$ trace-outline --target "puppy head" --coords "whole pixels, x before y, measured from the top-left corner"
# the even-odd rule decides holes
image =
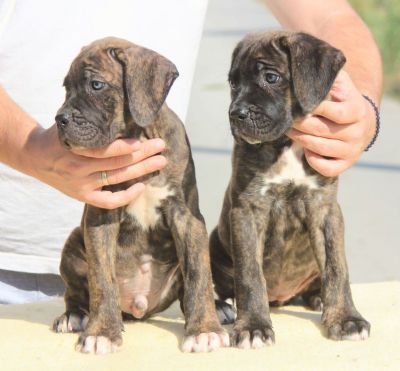
[[[66,90],[66,99],[63,105],[57,113],[56,119],[60,141],[68,148],[76,147],[91,148],[107,145],[117,138],[131,136],[135,125],[142,127],[148,126],[155,120],[178,73],[174,64],[162,56],[151,50],[136,45],[124,40],[113,38],[106,38],[94,42],[83,49],[72,63],[64,82]]]
[[[229,110],[231,129],[235,139],[239,141],[243,140],[251,144],[274,141],[283,136],[288,129],[292,126],[293,120],[300,118],[311,112],[327,95],[337,74],[345,62],[345,58],[341,51],[331,46],[325,42],[305,33],[270,32],[259,34],[252,34],[246,37],[238,44],[233,53],[229,77],[231,88],[231,102]]]

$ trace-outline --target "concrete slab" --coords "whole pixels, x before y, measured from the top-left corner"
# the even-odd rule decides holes
[[[26,305],[0,305],[0,364],[3,371],[22,370],[65,371],[78,370],[158,370],[168,371],[209,370],[229,371],[242,370],[350,370],[400,370],[400,357],[397,338],[400,331],[400,323],[397,319],[400,308],[400,282],[387,283],[357,284],[352,287],[354,298],[359,310],[372,324],[371,337],[364,341],[333,341],[326,338],[320,323],[320,313],[306,310],[300,306],[290,306],[272,310],[271,316],[276,334],[276,345],[256,350],[243,350],[235,348],[220,349],[214,352],[205,354],[183,354],[179,349],[183,334],[183,319],[177,302],[166,311],[145,322],[138,321],[126,323],[123,335],[123,345],[119,352],[103,356],[86,355],[75,352],[74,347],[79,334],[55,334],[49,328],[54,318],[64,311],[62,300],[56,300]]]

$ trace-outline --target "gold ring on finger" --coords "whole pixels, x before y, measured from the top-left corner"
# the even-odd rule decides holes
[[[107,173],[106,171],[105,171],[101,171],[101,178],[103,186],[111,185],[110,184],[108,180]]]

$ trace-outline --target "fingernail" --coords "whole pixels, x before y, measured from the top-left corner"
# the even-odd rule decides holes
[[[134,138],[124,138],[123,141],[129,145],[132,149],[132,150],[136,151],[136,150],[140,149],[140,148],[142,144],[140,141]]]
[[[160,155],[159,157],[160,161],[159,159],[159,164],[161,167],[165,167],[167,164],[167,159],[163,156]]]
[[[141,148],[142,144],[140,141],[136,140],[131,144],[131,147],[134,152],[135,151],[139,150]]]
[[[145,184],[143,183],[137,183],[136,182],[135,187],[137,191],[142,192],[145,188]]]
[[[157,149],[161,150],[165,149],[165,144],[164,140],[160,139],[161,138],[158,138],[154,139],[154,144]]]

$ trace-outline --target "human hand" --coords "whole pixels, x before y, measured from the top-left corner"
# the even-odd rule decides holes
[[[105,147],[101,148],[70,151],[61,146],[58,139],[57,129],[55,125],[48,129],[38,128],[30,135],[27,145],[31,160],[32,175],[69,196],[81,201],[101,208],[112,209],[125,205],[133,201],[146,189],[144,183],[136,183],[125,190],[114,192],[102,190],[104,184],[101,175],[101,171],[106,171],[108,184],[116,184],[137,178],[161,169],[166,165],[166,158],[157,154],[165,148],[165,142],[160,139],[153,139],[143,142],[132,139],[119,139]]]
[[[287,136],[303,147],[306,159],[310,166],[323,175],[330,177],[339,175],[354,164],[371,141],[376,129],[375,112],[370,104],[357,89],[347,73],[342,70],[337,77],[330,92],[331,100],[325,100],[316,108],[314,112],[301,121],[295,122],[292,129],[288,132]]]

